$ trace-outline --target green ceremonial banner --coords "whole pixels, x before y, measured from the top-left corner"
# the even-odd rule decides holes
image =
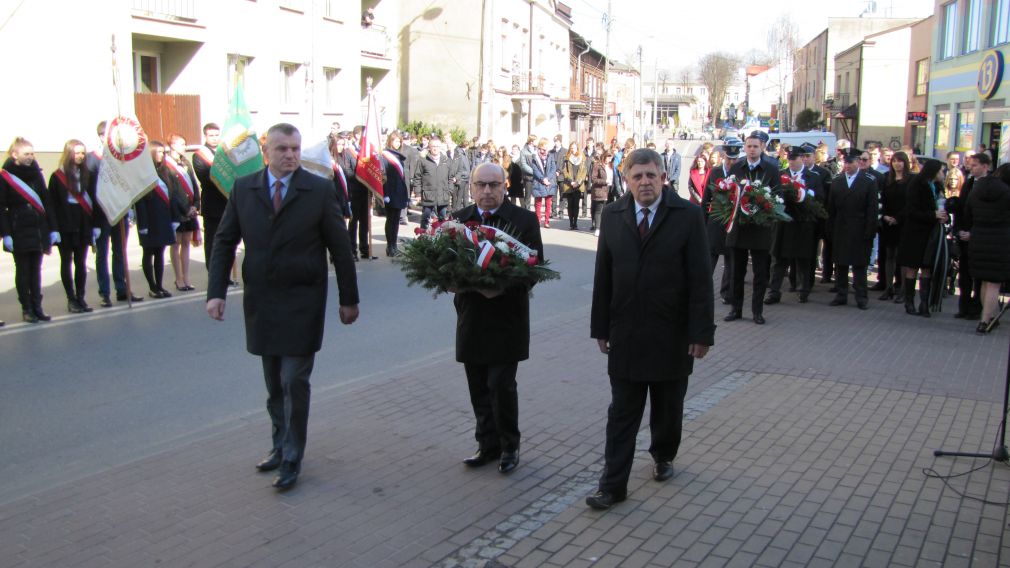
[[[225,196],[229,195],[236,179],[260,170],[265,167],[258,138],[252,127],[252,120],[244,99],[243,81],[240,75],[237,80],[229,114],[223,126],[220,143],[216,151],[210,174],[213,181]]]

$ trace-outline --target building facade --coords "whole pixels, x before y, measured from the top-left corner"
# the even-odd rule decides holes
[[[928,125],[924,153],[940,158],[950,151],[970,151],[981,145],[997,147],[1000,162],[1010,161],[1010,81],[1006,80],[1004,68],[1010,52],[1010,0],[937,0],[935,7],[936,26],[934,30],[928,88]]]
[[[928,119],[928,87],[932,49],[933,28],[935,24],[935,16],[930,16],[911,26],[911,36],[906,104],[906,124],[903,139],[904,145],[921,150],[926,138]]]
[[[238,68],[244,68],[246,97],[257,132],[277,122],[289,122],[301,129],[306,141],[324,137],[335,120],[347,129],[362,122],[366,78],[372,78],[382,113],[390,127],[398,112],[394,52],[383,20],[395,10],[392,1],[300,0],[115,0],[93,3],[39,0],[5,5],[0,14],[7,23],[0,37],[0,45],[10,54],[38,42],[38,30],[45,29],[49,37],[60,37],[62,48],[34,50],[28,72],[19,78],[26,84],[41,85],[58,82],[72,87],[33,89],[31,98],[8,89],[0,97],[6,109],[13,109],[0,124],[0,141],[23,135],[33,141],[43,158],[60,151],[68,138],[79,138],[91,148],[96,145],[95,124],[118,113],[135,113],[151,137],[158,140],[178,131],[191,143],[200,143],[200,125],[225,120]],[[362,13],[372,7],[377,19],[365,28]],[[113,87],[113,42],[115,46],[117,87]],[[282,40],[263,41],[271,35]]]
[[[832,120],[832,130],[838,138],[845,138],[851,141],[855,147],[863,148],[872,143],[898,150],[903,144],[907,105],[906,98],[894,95],[907,91],[912,25],[905,25],[866,36],[862,41],[836,55],[834,65],[836,76],[836,84],[840,84],[842,75],[851,76],[850,94],[851,118],[845,116]]]

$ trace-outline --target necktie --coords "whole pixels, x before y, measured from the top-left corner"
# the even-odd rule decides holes
[[[279,179],[274,183],[273,206],[276,214],[281,209],[282,203],[282,192],[283,184]]]
[[[488,223],[492,215],[492,213],[488,211],[483,211],[481,215],[483,224],[487,224]]]
[[[642,220],[638,225],[638,229],[640,237],[643,241],[648,233],[649,229],[649,224],[648,220],[650,211],[648,208],[644,208],[641,210],[642,214]]]

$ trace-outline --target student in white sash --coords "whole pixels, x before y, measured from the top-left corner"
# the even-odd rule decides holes
[[[94,221],[96,202],[93,192],[94,188],[89,171],[85,165],[86,149],[81,141],[73,139],[65,143],[59,166],[49,178],[50,206],[60,232],[59,248],[61,268],[61,279],[66,293],[69,313],[80,313],[93,311],[85,300],[85,293],[87,270],[85,263],[89,245],[93,246],[100,232]]]
[[[197,246],[201,245],[198,217],[199,213],[200,191],[193,168],[185,155],[186,141],[180,134],[170,134],[169,139],[169,155],[165,162],[170,174],[176,178],[181,191],[176,193],[179,208],[183,219],[176,231],[176,242],[170,246],[170,258],[174,273],[175,288],[179,291],[195,291],[189,280],[190,250],[191,243]]]
[[[60,239],[55,218],[50,212],[45,182],[41,169],[35,160],[33,145],[26,139],[19,137],[12,143],[0,174],[0,232],[5,250],[13,254],[15,265],[15,279],[18,298],[21,304],[24,322],[35,323],[52,319],[42,309],[41,277],[42,255],[50,253],[52,244],[58,244]]]
[[[406,164],[406,158],[402,152],[402,137],[395,131],[387,137],[386,147],[383,153],[383,163],[385,167],[385,180],[383,186],[386,219],[385,223],[386,255],[390,257],[396,256],[399,226],[400,212],[408,206],[408,199],[409,193],[405,174]]]
[[[166,247],[175,243],[175,231],[180,225],[181,217],[178,200],[172,196],[179,191],[177,179],[165,163],[165,145],[158,141],[152,141],[150,152],[159,177],[157,186],[136,203],[138,233],[143,252],[142,261],[142,269],[149,286],[149,297],[154,298],[170,298],[172,294],[163,288],[164,263],[164,252]]]

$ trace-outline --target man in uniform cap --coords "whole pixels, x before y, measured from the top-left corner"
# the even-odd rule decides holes
[[[707,231],[713,274],[718,264],[719,257],[723,256],[723,271],[720,287],[720,295],[724,304],[731,304],[732,282],[731,274],[732,266],[732,250],[726,247],[726,238],[725,223],[708,216],[709,207],[714,196],[713,191],[719,181],[729,176],[729,170],[740,155],[743,145],[737,137],[728,137],[720,148],[714,151],[721,151],[723,156],[722,164],[714,168],[711,172],[703,194],[702,207],[703,212],[706,217]]]
[[[831,181],[834,176],[828,169],[816,163],[815,154],[818,146],[810,143],[803,143],[801,147],[803,154],[804,169],[817,174],[820,187],[815,189],[822,198],[822,203],[826,204],[829,198]],[[831,267],[831,248],[830,237],[827,231],[827,219],[816,220],[816,239],[814,243],[815,252],[814,254],[812,268],[816,268],[818,264],[818,249],[820,249],[820,256],[823,263],[822,267]],[[814,270],[812,269],[808,276],[812,288],[815,278]],[[832,275],[832,271],[821,271],[825,274]],[[819,246],[819,241],[823,241],[823,245]]]
[[[837,306],[846,304],[848,292],[848,274],[851,266],[856,303],[860,309],[867,309],[867,267],[877,226],[878,204],[878,195],[873,179],[861,172],[859,166],[859,159],[862,154],[857,148],[844,153],[843,172],[832,181],[828,204],[829,224],[833,240],[833,261],[835,265],[837,288],[836,297],[828,305]]]
[[[787,177],[795,184],[801,184],[803,194],[788,188],[782,192],[786,208],[786,213],[793,218],[793,222],[777,223],[774,229],[775,236],[771,252],[774,258],[774,263],[768,292],[764,304],[775,304],[781,300],[781,288],[787,269],[793,268],[798,283],[800,303],[806,303],[810,292],[812,282],[808,275],[812,272],[816,246],[816,222],[812,219],[803,219],[799,214],[799,203],[807,199],[823,200],[823,195],[820,190],[820,179],[818,175],[805,169],[803,163],[803,150],[795,145],[788,152],[788,167],[780,171],[780,175],[783,179]],[[808,188],[814,195],[806,195]]]

